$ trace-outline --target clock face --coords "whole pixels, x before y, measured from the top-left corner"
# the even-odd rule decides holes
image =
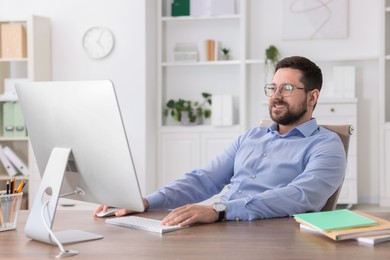
[[[106,57],[112,50],[114,46],[114,37],[112,33],[109,29],[102,27],[93,27],[86,31],[83,37],[83,47],[88,56],[95,59],[100,59]]]

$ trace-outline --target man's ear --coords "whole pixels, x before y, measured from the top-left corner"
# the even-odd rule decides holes
[[[320,93],[318,89],[315,89],[309,92],[310,94],[310,102],[313,106],[317,103]]]

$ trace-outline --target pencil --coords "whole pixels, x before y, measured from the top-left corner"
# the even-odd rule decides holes
[[[4,222],[2,211],[1,206],[1,201],[0,204],[0,212],[1,226],[3,229],[5,227]]]

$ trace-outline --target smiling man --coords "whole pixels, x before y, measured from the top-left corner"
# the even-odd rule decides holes
[[[145,209],[175,209],[163,219],[162,223],[166,225],[189,225],[195,223],[208,223],[227,220],[252,220],[262,218],[282,217],[309,211],[319,211],[343,181],[346,164],[346,157],[342,142],[337,134],[319,126],[312,115],[319,97],[322,84],[322,73],[318,66],[306,58],[297,56],[282,59],[276,66],[272,83],[265,85],[264,90],[269,102],[269,113],[274,122],[268,127],[259,126],[248,130],[205,167],[196,169],[144,198]],[[195,204],[221,192],[226,185],[228,189],[222,196],[220,201],[210,205]],[[117,216],[132,213],[124,209],[116,211]],[[107,206],[99,206],[94,214],[107,209]]]

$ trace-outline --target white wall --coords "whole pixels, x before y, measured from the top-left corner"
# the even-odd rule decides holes
[[[154,14],[155,1],[116,0],[112,1],[98,0],[0,0],[0,18],[32,14],[49,16],[52,21],[53,71],[53,80],[111,79],[117,87],[124,116],[137,168],[141,175],[142,190],[150,191],[154,189],[154,165],[154,140],[153,129],[155,129],[156,119],[154,103],[155,93],[155,54],[154,45],[155,39]],[[356,60],[341,64],[357,66],[357,96],[359,100],[358,116],[359,150],[359,202],[377,202],[379,197],[378,156],[379,145],[378,134],[378,111],[383,108],[378,107],[378,65],[379,43],[382,39],[379,21],[381,0],[349,0],[349,37],[345,39],[300,41],[285,41],[281,39],[282,0],[250,0],[251,40],[247,46],[251,57],[264,58],[265,48],[272,44],[278,46],[283,56],[296,55],[303,55],[319,61],[326,71],[332,64],[323,60],[361,57]],[[111,28],[116,38],[116,46],[111,56],[101,61],[89,60],[82,51],[81,38],[86,29],[95,25],[102,25]],[[253,99],[259,96],[260,86],[250,90],[251,100],[250,122],[258,122],[259,101]],[[325,74],[325,83],[325,87],[329,78]]]
[[[155,52],[150,44],[155,43],[153,30],[146,30],[146,23],[155,24],[155,11],[149,2],[120,0],[111,1],[99,0],[88,1],[78,0],[0,0],[0,18],[9,18],[22,17],[34,14],[50,17],[52,27],[52,43],[52,80],[88,80],[111,79],[116,87],[135,163],[140,176],[141,189],[145,192],[150,192],[154,188],[154,170],[148,161],[151,156],[152,161],[155,149],[149,150],[153,141],[155,116],[145,114],[153,111],[153,96],[150,90],[155,84],[153,74],[155,70],[154,66]],[[101,60],[94,60],[87,57],[82,48],[82,38],[85,31],[89,28],[97,25],[111,28],[115,38],[115,47],[110,56]],[[148,11],[151,15],[146,15]]]

